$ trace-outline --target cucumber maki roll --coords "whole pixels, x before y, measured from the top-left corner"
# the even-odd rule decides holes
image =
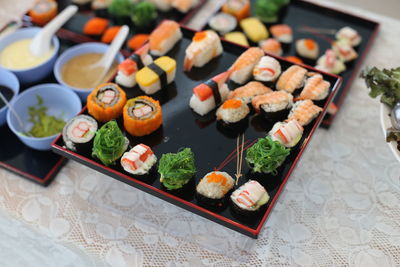
[[[245,158],[247,163],[254,173],[268,174],[277,175],[277,168],[282,165],[286,158],[290,153],[290,149],[283,146],[280,142],[272,140],[268,135],[267,137],[258,139],[258,141],[248,149],[247,149]]]
[[[270,198],[264,187],[257,182],[258,181],[250,180],[232,193],[231,197],[233,211],[234,211],[240,215],[248,217],[256,215],[261,208],[266,205]]]
[[[158,172],[161,174],[160,181],[164,187],[168,190],[176,190],[181,188],[190,181],[190,180],[194,175],[196,171],[195,165],[194,154],[190,148],[185,148],[175,153],[171,153],[163,154],[159,162]]]
[[[75,117],[68,121],[64,127],[62,134],[64,143],[67,148],[73,151],[78,151],[78,150],[82,151],[91,148],[93,139],[98,128],[98,124],[96,120],[90,116],[86,115],[79,115]]]
[[[207,174],[201,179],[196,188],[197,198],[200,202],[210,205],[215,206],[221,206],[223,205],[226,194],[233,188],[234,184],[234,180],[229,174],[225,172],[214,171]]]

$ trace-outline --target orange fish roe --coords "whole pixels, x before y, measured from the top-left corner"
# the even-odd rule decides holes
[[[192,41],[197,42],[201,41],[207,37],[207,33],[206,31],[203,31],[195,33],[194,37],[193,37]]]
[[[226,101],[225,101],[223,105],[223,108],[226,109],[236,109],[240,107],[242,103],[243,102],[237,99],[231,99]]]
[[[121,27],[122,26],[115,26],[108,28],[104,34],[103,35],[101,41],[105,43],[111,43],[118,33]]]
[[[285,59],[293,63],[298,64],[303,64],[303,62],[300,58],[293,56],[288,56],[286,57],[285,58]]]
[[[304,42],[305,46],[310,50],[316,49],[315,48],[315,42],[311,39],[305,39]]]
[[[109,22],[107,19],[95,17],[87,21],[82,32],[88,35],[99,35],[103,34],[107,27],[109,23]]]
[[[210,183],[219,183],[223,186],[225,186],[227,182],[227,178],[223,175],[214,172],[207,176],[207,181]]]
[[[132,49],[132,50],[136,50],[143,46],[148,40],[149,39],[149,35],[147,34],[136,34],[130,39],[129,39],[127,43],[128,47]]]

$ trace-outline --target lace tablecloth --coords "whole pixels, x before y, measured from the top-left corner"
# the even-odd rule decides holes
[[[369,98],[363,82],[357,78],[330,131],[319,129],[289,181],[258,240],[253,240],[155,198],[74,162],[69,162],[49,187],[44,188],[27,181],[4,170],[0,170],[0,266],[99,266],[103,265],[120,266],[332,266],[400,266],[400,165],[394,158],[384,140],[379,123],[379,103]],[[352,12],[382,22],[381,32],[366,61],[366,65],[375,65],[381,67],[399,66],[400,21],[392,20],[354,8]],[[337,6],[331,1],[322,1],[325,5]]]

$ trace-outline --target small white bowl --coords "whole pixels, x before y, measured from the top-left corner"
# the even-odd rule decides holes
[[[389,115],[391,112],[390,108],[385,104],[381,103],[380,112],[381,125],[385,138],[386,136],[386,130],[391,127],[392,127],[391,121]],[[388,144],[396,158],[400,163],[400,152],[397,148],[397,143],[393,141],[389,143]]]

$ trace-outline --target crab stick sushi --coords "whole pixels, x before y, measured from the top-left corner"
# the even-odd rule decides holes
[[[277,56],[281,56],[283,53],[282,47],[279,41],[273,38],[268,38],[270,39],[262,40],[259,44],[259,45],[264,52],[267,53]]]
[[[106,122],[119,117],[122,113],[123,108],[126,102],[126,95],[124,91],[116,84],[112,83],[103,83],[98,86],[88,95],[87,99],[87,103],[88,113],[94,117],[97,121],[102,122]]]
[[[214,30],[220,33],[220,34],[224,34],[230,32],[236,28],[237,24],[236,18],[232,16],[232,15],[224,13],[218,13],[213,17],[209,20],[208,25]]]
[[[311,77],[310,77],[306,80],[305,85],[299,97],[301,99],[309,99],[315,101],[323,100],[324,99],[328,96],[330,87],[330,83],[329,82],[324,80],[322,75],[320,74],[313,73]]]
[[[358,53],[356,52],[348,41],[344,40],[338,40],[340,41],[336,41],[332,44],[332,48],[333,50],[340,59],[345,62],[349,62],[354,60],[358,57]]]
[[[358,32],[352,28],[348,26],[341,28],[336,34],[336,38],[339,40],[345,40],[351,44],[351,46],[355,47],[359,45],[361,43],[362,39],[362,38]]]
[[[266,205],[270,198],[266,190],[261,184],[254,180],[250,180],[232,193],[231,197],[232,207],[234,211],[240,215],[246,216],[246,217],[250,216],[254,216],[260,209],[262,207]]]
[[[247,36],[252,42],[257,43],[261,41],[262,40],[267,39],[269,35],[268,31],[266,27],[258,18],[254,17],[249,17],[251,18],[247,18],[240,21],[240,25],[244,32]]]
[[[152,58],[148,53],[149,49],[149,45],[147,44],[135,52],[129,57],[119,64],[118,68],[118,72],[116,77],[116,81],[119,85],[124,86],[130,88],[136,85],[136,73],[142,68],[146,65],[148,65],[152,62]]]
[[[150,35],[149,37],[150,51],[152,55],[158,56],[162,56],[171,50],[178,41],[182,38],[182,34],[180,26],[177,22],[170,20],[164,20]]]
[[[229,77],[230,72],[224,72],[201,84],[197,86],[193,89],[193,94],[190,100],[189,106],[198,114],[202,116],[208,113],[225,101],[230,91],[225,82],[226,82]]]
[[[295,90],[300,88],[304,85],[305,77],[307,73],[306,69],[296,65],[293,65],[283,72],[279,78],[276,85],[277,90],[285,91],[289,93],[293,93]]]
[[[216,113],[217,120],[221,123],[224,128],[234,130],[234,131],[238,130],[242,130],[247,123],[248,116],[250,112],[248,105],[244,101],[240,99],[235,98],[231,99],[225,101],[218,109]]]
[[[293,105],[293,97],[291,94],[284,91],[276,91],[263,95],[257,96],[252,99],[252,104],[256,112],[264,115],[268,119],[274,120],[279,119],[285,118],[288,114],[290,109]]]
[[[270,27],[270,31],[272,36],[277,40],[282,43],[287,44],[292,43],[293,39],[293,32],[291,27],[285,24],[278,24]]]
[[[155,60],[153,63],[152,63],[138,71],[136,75],[136,80],[141,90],[147,94],[151,95],[155,93],[168,85],[174,81],[176,72],[176,61],[168,56],[163,56]]]
[[[288,120],[297,120],[301,126],[305,126],[309,124],[311,121],[315,119],[322,110],[323,109],[316,105],[315,106],[312,100],[303,100],[295,102],[289,114]]]
[[[173,7],[178,10],[178,11],[182,13],[186,13],[192,8],[196,5],[198,4],[198,0],[172,0],[172,7]]]
[[[162,124],[162,110],[159,102],[150,97],[146,96],[140,96],[135,98],[129,99],[123,109],[123,117],[124,127],[126,131],[130,134],[134,136],[144,136],[150,134],[158,129]]]
[[[318,58],[319,52],[319,46],[314,40],[310,39],[301,39],[296,41],[296,51],[298,55],[304,58],[314,60]]]
[[[294,147],[300,140],[302,136],[304,130],[297,120],[287,120],[289,121],[275,123],[272,129],[270,130],[269,135],[273,141],[277,141],[283,145],[284,146],[290,148],[290,147]]]
[[[248,0],[227,0],[223,6],[222,8],[222,12],[229,14],[233,16],[239,21],[249,16],[250,12],[250,1]]]
[[[202,67],[214,58],[218,56],[223,52],[223,48],[219,37],[216,32],[210,30],[206,30],[208,31],[203,31],[195,33],[191,43],[186,49],[186,53],[184,61],[184,71],[190,71],[193,66],[198,67]]]
[[[273,92],[273,90],[259,82],[253,81],[251,81],[245,85],[237,88],[229,93],[228,98],[229,99],[237,98],[242,100],[243,101],[247,104],[251,104],[252,99],[257,96],[267,94]]]
[[[321,56],[317,61],[317,65],[314,67],[318,69],[329,73],[338,74],[346,70],[346,67],[342,60],[339,59],[336,54],[332,49],[328,49],[323,56]]]
[[[229,174],[225,172],[213,171],[214,172],[207,173],[200,181],[196,187],[196,196],[199,201],[203,203],[215,206],[222,206],[224,202],[226,194],[233,188],[234,184],[234,180]]]
[[[121,159],[121,165],[125,171],[136,176],[144,176],[149,174],[157,162],[157,158],[154,154],[150,147],[143,144],[138,144],[129,151],[124,153]]]
[[[274,58],[269,56],[263,56],[254,68],[253,71],[253,75],[256,80],[266,82],[270,82],[274,81],[278,78],[281,73],[281,66],[279,62]]]
[[[236,60],[231,67],[232,72],[230,76],[231,80],[238,84],[243,84],[249,80],[251,78],[253,70],[255,66],[264,55],[264,53],[260,48],[256,47],[251,47],[241,54]]]
[[[81,150],[86,148],[89,152],[90,147],[91,149],[93,139],[98,128],[98,124],[96,120],[90,116],[86,115],[79,115],[74,117],[65,124],[62,134],[64,143],[67,148],[73,151]]]

